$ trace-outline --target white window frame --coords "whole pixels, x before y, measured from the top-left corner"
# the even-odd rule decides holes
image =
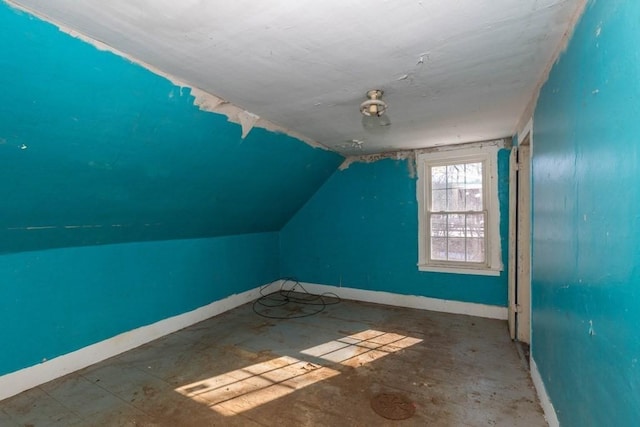
[[[416,159],[418,175],[417,188],[417,196],[419,216],[418,223],[419,254],[418,267],[420,271],[498,276],[503,269],[501,251],[500,232],[499,228],[500,216],[498,193],[497,158],[502,141],[463,148],[451,148],[446,150],[417,152]],[[487,213],[487,219],[485,223],[485,263],[477,263],[454,261],[430,260],[430,245],[431,233],[429,221],[429,212],[431,200],[431,184],[430,167],[471,162],[483,162],[483,192],[485,204],[484,208]]]

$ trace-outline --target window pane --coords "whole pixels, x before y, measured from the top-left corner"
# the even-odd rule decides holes
[[[483,162],[477,162],[465,163],[461,162],[444,166],[432,166],[428,169],[431,176],[431,185],[429,189],[431,201],[429,218],[430,226],[430,239],[431,261],[442,261],[484,263],[486,259],[486,209],[484,204],[483,179]]]
[[[470,211],[476,211],[483,210],[482,205],[482,162],[477,162],[475,163],[471,163],[465,164],[465,210]]]
[[[476,187],[482,184],[482,162],[477,162],[475,163],[469,163],[465,164],[465,179],[466,177],[465,183]]]
[[[431,238],[431,260],[447,260],[447,242],[446,238]]]
[[[448,241],[448,248],[447,255],[448,255],[447,259],[451,261],[465,261],[466,256],[465,239],[463,238],[449,238]]]
[[[453,188],[447,190],[447,205],[445,210],[450,211],[465,211],[465,200],[464,189]]]
[[[447,215],[431,215],[431,236],[436,237],[440,237],[447,238]]]
[[[448,237],[465,237],[465,220],[466,214],[449,214],[448,217],[448,234],[447,232]]]
[[[483,205],[482,188],[467,188],[465,192],[465,210],[472,211],[483,211]]]
[[[447,165],[447,180],[448,188],[463,188],[466,180],[465,175],[465,164],[456,164],[452,165]]]
[[[446,166],[441,166],[437,167],[432,167],[431,170],[432,189],[442,189],[446,188],[447,184]]]
[[[479,211],[483,210],[482,171],[483,165],[480,161],[475,163],[462,163],[445,166],[431,167],[431,173],[432,211]]]
[[[481,213],[479,214],[466,214],[466,237],[484,237],[484,220],[485,214]]]
[[[480,263],[485,261],[485,245],[484,238],[468,238],[466,244],[467,244],[466,251],[466,261],[471,262],[476,262]]]
[[[432,193],[432,203],[431,210],[438,212],[447,210],[447,189],[434,189]]]

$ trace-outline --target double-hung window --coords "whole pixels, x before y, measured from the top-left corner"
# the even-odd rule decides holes
[[[417,155],[418,174],[419,236],[419,269],[424,271],[449,272],[453,273],[498,275],[502,269],[499,232],[499,212],[497,188],[497,162],[498,144],[488,144],[488,146],[477,146],[469,148],[424,152]]]

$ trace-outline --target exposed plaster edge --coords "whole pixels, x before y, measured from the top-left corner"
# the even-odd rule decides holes
[[[402,150],[391,152],[353,156],[347,156],[338,169],[342,171],[348,169],[353,163],[371,163],[386,159],[399,160],[408,160],[411,178],[416,177],[416,171],[415,160],[418,154],[441,152],[475,147],[480,148],[490,145],[494,145],[500,148],[511,148],[512,144],[512,139],[508,137],[500,139],[484,141],[445,145],[406,150]]]
[[[538,80],[531,97],[524,110],[521,114],[516,124],[514,135],[521,132],[533,116],[540,94],[542,88],[547,81],[554,66],[566,50],[589,0],[579,0],[575,10],[570,20],[567,28],[554,52]]]
[[[339,167],[339,170],[345,170],[349,168],[353,163],[371,163],[386,159],[401,160],[411,160],[415,159],[415,150],[399,150],[401,151],[387,152],[375,154],[371,154],[354,156],[349,156],[345,158],[345,159]]]
[[[255,126],[272,132],[281,133],[299,140],[314,148],[318,148],[331,151],[329,148],[318,142],[286,127],[279,125],[241,108],[224,99],[192,85],[158,68],[121,51],[103,42],[96,40],[69,27],[46,15],[24,6],[16,3],[12,0],[3,0],[6,4],[15,9],[34,16],[43,21],[55,26],[62,32],[91,45],[101,51],[106,51],[112,53],[146,69],[151,72],[166,79],[179,88],[188,88],[194,98],[194,103],[200,110],[225,115],[230,122],[240,125],[242,129],[243,140]]]

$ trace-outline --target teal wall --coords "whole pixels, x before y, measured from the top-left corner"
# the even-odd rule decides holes
[[[292,137],[255,128],[242,140],[240,125],[229,123],[225,116],[198,110],[189,89],[183,89],[137,65],[60,32],[56,27],[0,3],[0,69],[0,179],[0,200],[5,200],[0,217],[0,253],[63,247],[149,240],[161,240],[216,236],[279,230],[340,164],[343,157],[330,151],[313,148]]]
[[[281,232],[281,273],[302,281],[411,295],[418,295],[453,300],[503,306],[507,306],[507,278],[506,271],[498,277],[418,272],[418,214],[416,196],[416,178],[411,176],[408,161],[386,159],[372,163],[354,163],[348,169],[337,171],[287,224]],[[499,197],[501,209],[500,229],[502,238],[503,264],[507,265],[509,150],[499,150]]]
[[[0,353],[0,375],[39,363],[44,359],[51,359],[130,330],[192,310],[235,293],[241,292],[278,279],[278,233],[260,233],[214,238],[145,242],[69,248],[11,254],[0,257],[1,284],[0,289],[0,318],[2,346]]]
[[[183,89],[135,64],[62,33],[52,25],[0,3],[0,201],[0,343],[0,375],[50,359],[132,329],[209,304],[231,294],[259,286],[278,278],[278,231],[343,161],[341,155],[312,147],[292,137],[255,128],[242,140],[240,126],[227,121],[226,116],[198,110],[189,89]]]
[[[555,65],[541,93],[534,117],[533,194],[533,252],[532,275],[533,333],[532,352],[562,426],[636,426],[640,420],[640,244],[640,89],[640,1],[590,1],[566,52]]]

